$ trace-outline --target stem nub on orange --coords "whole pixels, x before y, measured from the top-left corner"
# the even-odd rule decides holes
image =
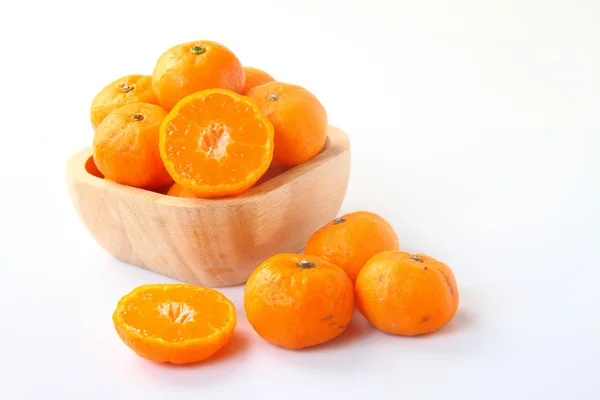
[[[423,254],[413,254],[397,251],[384,251],[371,258],[360,271],[355,285],[357,305],[360,311],[373,326],[386,333],[409,336],[425,334],[438,330],[453,318],[458,308],[459,296],[457,284],[452,270],[445,264]]]
[[[152,77],[152,84],[156,95],[161,105],[169,110],[173,108],[179,100],[193,93],[207,89],[222,88],[239,93],[243,89],[245,77],[243,67],[239,60],[232,51],[223,45],[212,41],[202,40],[180,44],[172,47],[160,56],[155,66]]]
[[[261,111],[269,118],[275,128],[275,140],[274,161],[278,164],[285,167],[292,167],[305,162],[318,154],[326,144],[328,122],[326,110],[316,96],[301,86],[278,82],[269,82],[249,90],[247,96],[260,107]]]
[[[315,232],[308,240],[305,250],[305,254],[313,254],[342,267],[354,282],[358,274],[365,263],[373,256],[382,251],[399,249],[399,240],[391,224],[379,215],[369,211],[359,211],[349,213],[328,223]]]
[[[129,75],[118,79],[105,86],[101,91],[97,93],[92,102],[90,109],[90,118],[92,126],[95,129],[110,112],[127,104],[142,102],[140,103],[159,104],[153,91],[151,77],[146,75]]]
[[[244,307],[249,322],[261,338],[273,344],[290,349],[300,349],[329,341],[343,333],[351,320],[354,306],[353,286],[343,269],[317,257],[298,254],[280,254],[267,259],[253,272],[246,283],[244,295]]]
[[[101,122],[94,133],[93,146],[93,158],[97,168],[105,178],[121,184],[146,189],[153,189],[164,186],[174,181],[165,168],[160,157],[159,148],[159,129],[168,112],[158,105],[142,103],[131,103],[114,110]]]

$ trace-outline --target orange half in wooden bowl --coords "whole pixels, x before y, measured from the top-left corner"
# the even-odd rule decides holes
[[[255,186],[236,196],[216,199],[182,198],[122,185],[103,179],[93,163],[91,148],[85,148],[71,157],[67,164],[67,183],[72,202],[84,225],[101,247],[117,259],[187,283],[216,287],[231,286],[244,283],[256,266],[274,254],[296,252],[302,250],[311,234],[338,214],[346,193],[350,171],[350,145],[347,135],[339,129],[329,126],[327,143],[318,155],[304,163],[267,179],[260,180]]]

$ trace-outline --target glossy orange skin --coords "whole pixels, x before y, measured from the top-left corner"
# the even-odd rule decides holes
[[[114,327],[121,340],[140,357],[159,363],[187,364],[200,362],[209,358],[216,353],[230,341],[237,323],[235,307],[232,302],[219,292],[213,289],[185,284],[150,284],[137,287],[119,300],[112,317]],[[189,314],[181,313],[182,306],[186,307]],[[168,302],[170,307],[164,308]],[[177,308],[172,307],[174,303]]]
[[[121,184],[147,189],[154,189],[171,183],[173,180],[165,168],[161,160],[158,146],[159,142],[159,128],[168,111],[157,105],[142,103],[131,103],[115,110],[108,115],[96,129],[93,142],[93,156],[95,164],[105,178]],[[140,115],[144,118],[138,122],[134,120],[135,113]]]
[[[240,94],[247,94],[248,91],[253,88],[262,85],[266,83],[275,81],[275,78],[266,72],[261,70],[257,68],[247,66],[244,67],[245,75],[245,83],[243,88]]]
[[[166,110],[171,110],[179,100],[193,93],[207,89],[220,88],[240,93],[244,86],[245,76],[243,67],[239,60],[231,50],[221,44],[211,41],[201,40],[177,45],[167,50],[160,56],[155,66],[152,77],[154,92],[160,103]],[[200,54],[195,54],[191,51],[194,46],[201,46],[206,50]]]
[[[140,103],[159,104],[153,91],[151,77],[147,75],[128,75],[114,81],[103,88],[93,99],[90,109],[90,118],[92,126],[95,129],[110,112],[127,104],[142,102]]]
[[[352,283],[342,269],[317,257],[297,254],[280,254],[271,257],[261,264],[251,275],[246,283],[244,295],[244,307],[249,323],[262,338],[272,344],[286,348],[296,350],[327,342],[340,335],[351,321],[354,304],[353,288]],[[314,268],[301,269],[298,264],[304,259],[316,263]]]
[[[373,256],[382,251],[399,249],[399,240],[392,226],[383,218],[377,214],[365,211],[358,211],[344,215],[340,218],[330,222],[318,230],[309,238],[305,250],[305,254],[316,255],[337,265],[344,269],[350,278],[354,282],[364,264]]]
[[[327,138],[327,132],[328,122],[326,110],[317,98],[305,88],[299,86],[281,82],[271,82],[253,88],[246,95],[257,104],[272,123],[275,129],[275,147],[273,161],[285,167],[292,167],[305,162],[319,153],[324,146]]]
[[[386,333],[407,336],[415,336],[437,331],[453,318],[458,308],[459,300],[458,287],[452,270],[445,264],[423,254],[416,254],[422,261],[413,260],[410,253],[395,251],[386,251],[378,254],[369,260],[359,274],[355,285],[357,308],[373,326]]]

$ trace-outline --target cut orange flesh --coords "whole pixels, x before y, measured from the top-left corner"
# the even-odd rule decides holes
[[[170,362],[176,364],[194,363],[209,358],[228,343],[233,333],[236,323],[236,312],[233,303],[216,290],[197,286],[182,284],[155,284],[140,286],[121,298],[113,315],[113,322],[120,339],[137,354],[146,359],[158,362]]]
[[[274,130],[272,124],[254,103],[246,97],[225,89],[208,89],[185,97],[173,108],[163,122],[160,131],[160,140],[159,145],[161,157],[168,172],[178,184],[193,191],[200,197],[219,197],[239,194],[252,186],[267,170],[272,160],[274,143]]]

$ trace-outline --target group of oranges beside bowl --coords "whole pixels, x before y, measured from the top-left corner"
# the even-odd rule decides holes
[[[335,219],[319,229],[309,238],[304,254],[288,253],[272,255],[252,272],[245,285],[243,306],[247,320],[255,332],[268,343],[288,349],[299,350],[329,342],[343,333],[352,322],[355,306],[375,329],[391,335],[414,336],[435,332],[452,320],[458,308],[459,300],[458,286],[452,270],[445,264],[424,254],[413,254],[400,250],[398,237],[390,224],[382,217],[372,212],[357,211]],[[113,323],[121,339],[139,356],[153,361],[180,364],[195,363],[211,357],[227,344],[233,336],[237,322],[235,305],[225,295],[214,289],[190,284],[151,284],[140,286],[121,298],[113,314]]]

